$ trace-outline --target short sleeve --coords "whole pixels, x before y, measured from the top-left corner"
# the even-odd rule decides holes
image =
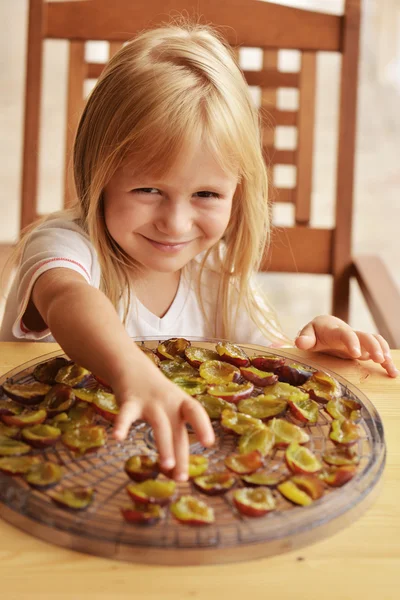
[[[48,329],[38,332],[27,329],[22,320],[30,298],[34,284],[43,273],[51,269],[61,267],[73,270],[82,275],[89,284],[98,287],[99,276],[94,249],[85,233],[75,222],[58,219],[54,219],[46,222],[33,231],[29,237],[25,246],[21,262],[14,281],[14,290],[11,291],[16,309],[15,319],[12,324],[12,335],[18,339],[42,340],[51,334]]]

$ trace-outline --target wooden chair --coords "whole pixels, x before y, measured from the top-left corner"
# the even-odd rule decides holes
[[[349,314],[350,277],[356,277],[378,329],[392,347],[400,347],[400,295],[383,262],[376,256],[353,256],[351,250],[358,64],[360,21],[360,0],[346,0],[344,16],[340,16],[292,8],[256,0],[112,0],[81,0],[49,2],[42,0],[30,0],[26,86],[24,147],[21,216],[21,229],[37,218],[37,199],[38,145],[43,43],[48,38],[69,40],[69,67],[66,165],[69,160],[74,132],[84,103],[83,86],[85,78],[97,78],[104,66],[85,62],[84,49],[86,40],[107,40],[112,54],[138,31],[166,20],[170,14],[182,13],[201,17],[201,21],[221,26],[229,42],[235,47],[257,47],[263,50],[263,70],[244,72],[248,83],[261,89],[262,113],[265,125],[264,139],[266,159],[271,164],[295,165],[297,173],[296,186],[291,189],[277,189],[273,201],[294,204],[294,226],[276,229],[271,253],[264,260],[261,270],[322,274],[330,274],[333,278],[332,313],[347,321]],[[338,128],[336,218],[334,228],[315,228],[310,226],[317,53],[326,51],[341,53],[340,118]],[[280,150],[275,148],[275,127],[284,125],[297,126],[298,141],[296,150]],[[278,49],[298,49],[301,54],[301,69],[295,73],[281,72],[277,66]],[[297,88],[299,96],[298,110],[277,110],[276,97],[278,88]],[[65,204],[70,202],[70,196],[66,193]]]

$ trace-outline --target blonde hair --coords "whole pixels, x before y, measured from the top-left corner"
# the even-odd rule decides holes
[[[101,288],[116,308],[124,301],[124,321],[132,301],[128,274],[138,265],[118,245],[108,233],[103,216],[103,190],[117,169],[127,160],[143,173],[151,171],[155,176],[161,175],[171,168],[185,144],[197,139],[205,139],[223,168],[229,172],[239,172],[239,182],[233,199],[232,214],[223,240],[206,253],[201,266],[198,291],[201,300],[201,276],[211,259],[220,274],[219,303],[222,311],[221,330],[214,333],[218,337],[229,338],[236,316],[232,309],[235,294],[236,311],[245,309],[268,338],[286,339],[270,306],[261,300],[250,283],[251,276],[257,270],[269,244],[270,218],[268,202],[268,178],[262,152],[258,109],[252,103],[247,84],[237,64],[233,52],[214,28],[183,20],[142,32],[117,52],[107,65],[88,99],[79,124],[74,145],[74,176],[78,201],[74,211],[97,251],[102,273]]]

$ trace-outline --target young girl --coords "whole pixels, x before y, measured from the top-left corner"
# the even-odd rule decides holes
[[[287,342],[272,313],[255,288],[253,278],[268,242],[270,224],[267,197],[267,175],[262,154],[258,112],[251,100],[246,83],[230,50],[209,27],[174,24],[146,31],[122,48],[109,62],[87,102],[78,129],[74,149],[74,172],[78,202],[74,208],[51,216],[24,238],[18,272],[8,299],[0,339],[57,341],[71,359],[110,382],[121,407],[113,435],[123,441],[133,421],[144,418],[153,428],[163,468],[173,469],[176,480],[186,480],[188,464],[188,438],[185,423],[191,424],[203,445],[213,444],[213,429],[203,407],[163,375],[130,338],[140,336],[166,337],[189,336],[225,338],[236,342],[275,345]],[[390,376],[397,376],[387,342],[380,336],[353,331],[347,324],[331,316],[320,316],[304,327],[295,341],[297,348],[326,352],[347,358],[370,359],[382,364]]]

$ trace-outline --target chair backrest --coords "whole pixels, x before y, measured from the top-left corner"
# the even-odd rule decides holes
[[[110,42],[110,56],[138,31],[166,20],[170,14],[186,14],[221,27],[229,43],[235,48],[252,47],[263,49],[263,65],[260,71],[244,71],[248,85],[260,87],[266,161],[270,165],[293,165],[296,169],[296,185],[292,188],[277,188],[273,194],[273,201],[295,205],[293,226],[276,228],[271,252],[265,258],[261,270],[308,273],[333,274],[333,313],[344,319],[348,317],[349,278],[351,271],[351,242],[357,91],[360,15],[360,0],[346,0],[344,15],[334,15],[294,8],[257,0],[137,0],[77,0],[50,2],[43,0],[30,0],[26,86],[21,218],[21,229],[37,219],[37,200],[38,146],[43,44],[46,38],[69,40],[69,65],[66,164],[69,160],[73,138],[84,103],[83,89],[85,80],[99,77],[103,65],[85,62],[85,43],[89,40],[104,40]],[[317,53],[327,51],[341,53],[341,77],[338,134],[335,223],[334,228],[315,228],[310,226]],[[275,127],[289,125],[297,128],[297,146],[295,150],[281,150],[275,147]],[[301,59],[299,72],[279,71],[277,58],[279,49],[295,49],[300,51]],[[278,110],[276,100],[279,88],[296,88],[299,98],[297,110]],[[70,202],[71,182],[67,173],[65,204]]]

